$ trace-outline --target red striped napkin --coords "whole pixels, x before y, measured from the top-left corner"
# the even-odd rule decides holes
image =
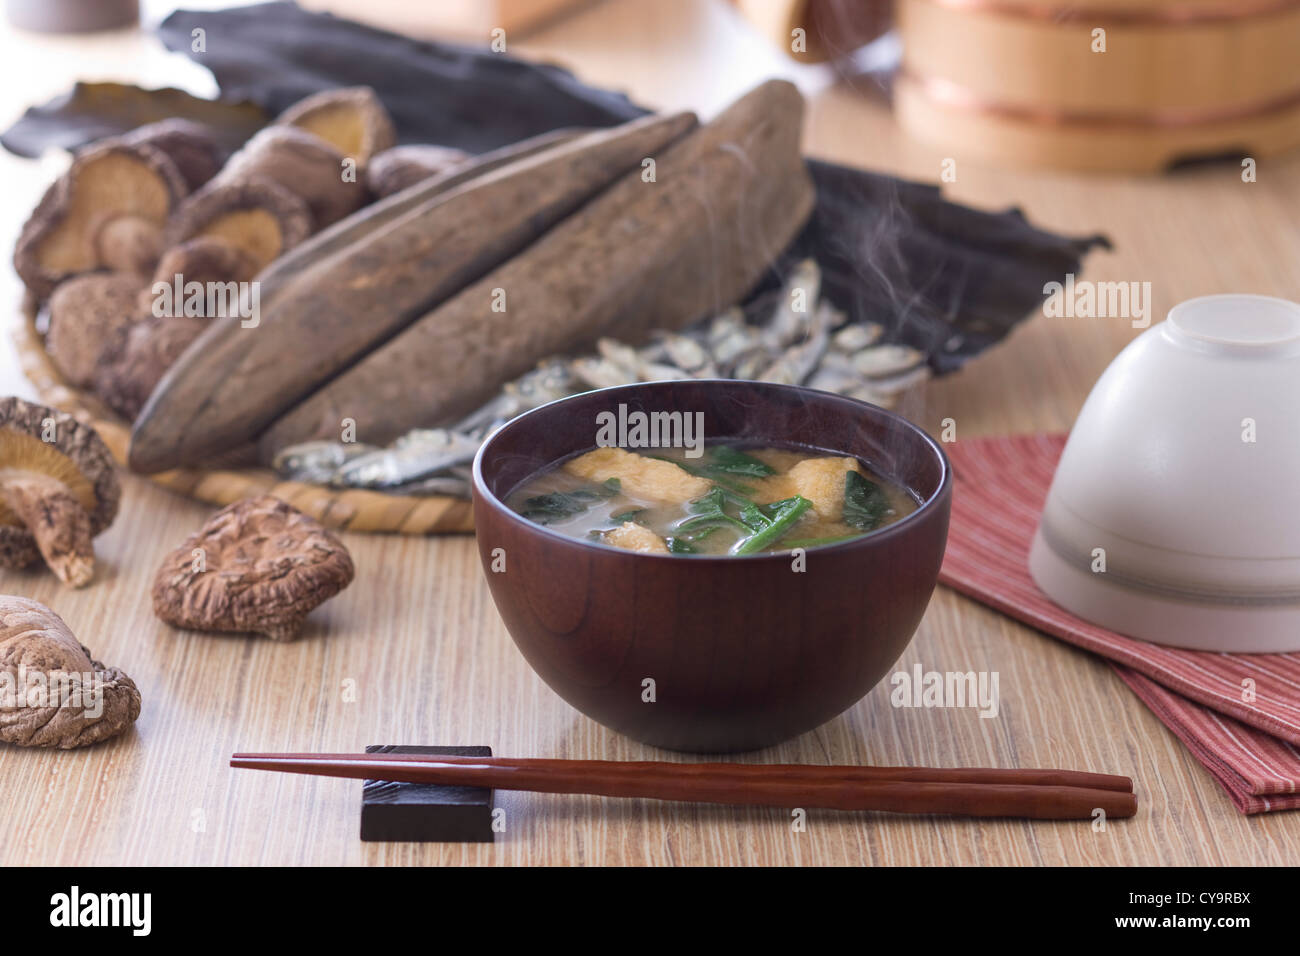
[[[1211,772],[1243,813],[1300,808],[1300,654],[1229,654],[1180,650],[1128,638],[1078,618],[1053,604],[1033,584],[1026,560],[1065,437],[1054,435],[966,440],[947,447],[955,478],[951,528],[940,580],[948,586],[1044,632],[1107,658],[1118,674]]]

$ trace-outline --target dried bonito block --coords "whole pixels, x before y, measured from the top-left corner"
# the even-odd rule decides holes
[[[806,222],[816,199],[800,150],[803,99],[791,83],[770,80],[748,93],[710,122],[652,155],[654,176],[644,162],[523,250],[421,317],[300,402],[268,429],[259,442],[263,459],[269,461],[278,449],[311,439],[336,436],[340,419],[352,419],[361,440],[384,445],[412,428],[449,424],[483,404],[507,381],[522,374],[546,357],[585,347],[606,334],[634,344],[655,328],[677,329],[731,306],[751,290]]]

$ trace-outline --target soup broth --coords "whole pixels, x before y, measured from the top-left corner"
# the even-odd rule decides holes
[[[598,448],[551,467],[526,480],[506,498],[506,504],[521,515],[568,535],[643,553],[694,555],[748,554],[817,547],[863,536],[895,522],[916,510],[917,502],[909,492],[875,473],[857,459],[807,450],[720,444],[707,446],[700,457],[688,458],[684,449],[658,449],[645,454],[612,447]]]

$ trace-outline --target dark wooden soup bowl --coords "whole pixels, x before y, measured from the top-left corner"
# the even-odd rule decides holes
[[[944,551],[951,503],[950,466],[937,442],[895,413],[835,395],[794,387],[749,382],[693,380],[637,384],[584,393],[537,408],[513,420],[487,440],[474,463],[474,512],[481,558],[494,601],[511,635],[528,662],[555,691],[582,713],[637,740],[669,749],[700,752],[735,752],[766,747],[807,731],[838,715],[868,693],[895,663],[912,637],[933,592]],[[809,550],[802,569],[790,552],[737,557],[647,555],[567,536],[523,518],[504,505],[503,499],[529,477],[554,463],[597,446],[598,413],[617,412],[621,403],[630,412],[703,412],[705,439],[791,446],[856,457],[913,491],[923,504],[910,516],[862,539]]]

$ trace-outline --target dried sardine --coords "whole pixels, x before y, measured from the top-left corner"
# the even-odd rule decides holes
[[[629,377],[624,381],[636,381],[642,361],[635,348],[608,337],[602,337],[597,342],[597,351],[602,358],[613,366],[623,371]]]
[[[762,333],[758,328],[747,323],[742,310],[735,308],[713,319],[706,330],[705,343],[713,361],[723,375],[732,375],[736,364],[743,358],[763,349]]]
[[[914,367],[924,360],[924,354],[917,349],[901,345],[878,345],[858,352],[852,358],[853,364],[859,373],[869,378],[882,377],[905,371]]]
[[[832,348],[841,353],[852,354],[867,348],[877,343],[884,333],[884,328],[876,323],[850,323],[837,331],[832,338]]]
[[[847,394],[863,384],[863,378],[850,369],[839,368],[822,364],[804,383],[807,387],[823,391]]]
[[[530,409],[563,397],[580,389],[566,361],[551,358],[541,363],[533,370],[504,386],[500,394],[452,426],[453,431],[482,437],[496,426]]]
[[[755,380],[772,362],[770,353],[765,350],[755,350],[746,354],[739,359],[733,368],[729,377],[744,380]]]
[[[661,340],[657,337],[656,339],[641,347],[637,351],[638,357],[641,362],[655,363],[671,361],[668,353]]]
[[[432,476],[438,472],[471,460],[476,453],[480,442],[478,438],[445,429],[428,429],[411,433],[398,439],[398,444],[357,457],[340,467],[330,483],[338,487],[393,488]]]
[[[636,380],[636,375],[630,375],[618,365],[602,357],[588,356],[574,360],[571,369],[578,381],[591,389],[596,389],[625,384]]]
[[[665,358],[678,368],[688,373],[695,375],[711,367],[713,363],[707,349],[694,339],[678,333],[667,333],[661,339],[665,354]]]
[[[333,442],[322,440],[315,440],[287,447],[279,452],[273,460],[273,469],[282,477],[288,480],[319,484],[327,483],[343,464],[356,457],[377,450],[375,446],[354,442]]]
[[[708,322],[705,332],[705,342],[711,349],[715,349],[718,343],[736,331],[748,329],[743,309],[734,307],[716,316]]]
[[[439,428],[431,429],[415,429],[396,439],[390,447],[394,450],[417,450],[441,454],[451,453],[456,454],[469,448],[469,444],[460,433],[450,429]]]
[[[789,349],[758,376],[759,381],[793,385],[801,384],[817,367],[829,346],[830,330],[838,318],[843,319],[828,302],[821,302],[816,308],[807,340]]]
[[[818,367],[818,371],[830,369],[851,377],[857,381],[862,381],[865,377],[856,369],[851,356],[832,350],[828,350]]]
[[[797,264],[789,276],[776,307],[763,331],[764,337],[770,347],[777,348],[788,346],[806,334],[816,309],[820,291],[820,270],[814,260],[806,259]]]
[[[741,363],[757,354],[767,355],[767,351],[763,346],[758,332],[753,330],[737,330],[717,344],[712,351],[715,361],[719,367],[734,377],[735,370]]]
[[[887,394],[896,395],[920,384],[930,378],[932,373],[927,365],[922,365],[891,376],[871,379],[865,384],[876,390]]]

